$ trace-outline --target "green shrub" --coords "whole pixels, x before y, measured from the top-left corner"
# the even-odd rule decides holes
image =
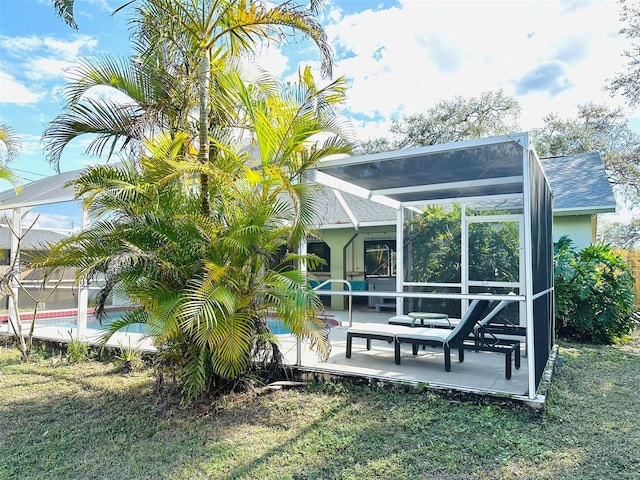
[[[127,347],[123,347],[123,343],[119,342],[119,352],[115,357],[115,365],[118,370],[124,373],[130,373],[143,367],[144,363],[141,357],[140,351],[137,349],[132,347],[129,338],[129,343]]]
[[[555,264],[554,275],[555,285],[556,323],[558,335],[575,340],[604,344],[609,344],[626,335],[634,328],[634,280],[628,263],[607,245],[600,243],[586,247],[576,252],[572,246],[572,241],[564,235],[556,244],[554,250]]]
[[[76,338],[74,338],[71,331],[69,331],[70,340],[67,346],[67,357],[69,362],[80,362],[85,361],[89,359],[89,347],[87,344]]]

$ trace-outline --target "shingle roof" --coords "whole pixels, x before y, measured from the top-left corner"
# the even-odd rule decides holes
[[[545,158],[541,159],[541,163],[554,193],[554,215],[595,214],[615,211],[615,201],[611,187],[608,181],[600,155],[596,152]],[[9,208],[72,200],[74,192],[73,188],[63,188],[64,183],[76,177],[82,169],[53,176],[25,185],[21,194],[17,196],[12,189],[0,193],[0,207]],[[341,193],[361,226],[396,223],[396,211],[392,208],[346,193]],[[317,198],[317,217],[320,228],[337,228],[351,225],[352,221],[333,191],[326,187],[319,187]]]
[[[551,186],[554,196],[554,215],[587,214],[614,212],[616,204],[612,189],[607,177],[602,160],[598,152],[544,158],[540,159],[542,166]]]
[[[588,153],[544,158],[540,160],[554,195],[553,215],[592,214],[614,212],[616,204],[599,152]],[[392,208],[346,193],[342,194],[361,226],[379,224],[396,224],[396,211]],[[351,220],[333,192],[330,188],[321,186],[317,194],[318,224],[321,229],[336,228],[342,226],[352,226]]]
[[[347,227],[351,227],[353,223],[346,211],[342,206],[336,194],[332,189],[321,185],[317,185],[316,204],[316,208],[317,224],[323,229]],[[397,217],[396,210],[387,206],[347,193],[343,192],[342,196],[357,220],[360,227],[361,226],[387,224],[395,224]]]
[[[38,230],[32,229],[25,233],[21,241],[21,249],[39,249],[48,243],[55,243],[66,237],[65,235],[55,232],[47,230]],[[6,249],[10,248],[12,234],[9,228],[3,225],[0,229],[0,247]]]

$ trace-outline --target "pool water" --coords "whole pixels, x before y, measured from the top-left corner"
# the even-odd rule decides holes
[[[50,319],[46,321],[39,321],[40,326],[46,324],[58,327],[67,328],[77,328],[77,317],[62,317],[64,318]],[[291,332],[284,324],[282,320],[270,318],[267,321],[267,325],[273,334],[290,334]],[[108,316],[106,320],[101,323],[92,316],[88,316],[87,329],[100,330],[106,330],[109,323],[119,317]],[[132,324],[124,328],[119,331],[126,333],[136,333],[147,334],[151,331],[148,326],[144,324]]]
[[[267,325],[271,332],[276,335],[283,334],[290,334],[291,330],[284,326],[284,321],[274,318],[267,318]]]
[[[77,317],[62,317],[54,319],[49,319],[42,321],[38,320],[38,324],[43,325],[48,325],[65,328],[77,328]],[[107,317],[102,323],[97,320],[95,316],[91,315],[87,319],[87,328],[95,330],[106,330],[109,323],[121,317],[117,315],[108,315]],[[121,332],[130,333],[149,333],[149,328],[143,324],[132,324],[120,330]]]
[[[290,334],[291,330],[285,326],[282,320],[275,318],[267,318],[267,325],[273,334],[277,335]],[[46,323],[54,326],[66,328],[77,328],[77,321],[76,317],[65,317],[56,319],[55,321],[49,320]],[[117,316],[109,316],[102,324],[92,316],[88,318],[87,328],[97,330],[106,330],[108,323],[120,317]],[[129,333],[136,333],[147,334],[151,331],[148,326],[144,324],[132,324],[127,327],[119,331]],[[329,327],[337,326],[330,323],[329,319],[327,320]],[[42,325],[45,322],[37,322]]]

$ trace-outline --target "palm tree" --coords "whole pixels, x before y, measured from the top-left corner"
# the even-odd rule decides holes
[[[315,43],[321,54],[323,75],[331,76],[333,58],[324,30],[314,17],[323,1],[313,0],[307,10],[290,1],[269,8],[262,2],[243,0],[142,0],[136,6],[135,27],[135,45],[138,56],[127,68],[109,59],[95,67],[86,63],[78,69],[76,79],[67,90],[67,112],[57,117],[44,132],[43,138],[50,163],[58,170],[61,152],[73,138],[88,133],[97,134],[87,152],[101,155],[108,144],[112,154],[117,146],[139,148],[140,143],[171,126],[171,118],[179,120],[178,130],[183,132],[192,126],[200,163],[215,160],[217,149],[210,146],[211,128],[233,128],[235,124],[233,104],[216,78],[220,72],[224,72],[242,55],[250,54],[265,41],[285,42],[288,30],[301,33]],[[108,85],[129,96],[131,101],[124,104],[102,99],[93,100],[85,94],[95,85]],[[210,204],[207,175],[201,175],[201,210],[208,215]],[[66,1],[58,5],[58,11],[68,15],[72,10],[72,2]],[[197,112],[197,121],[192,115]]]
[[[6,165],[9,163],[16,160],[19,156],[21,148],[21,144],[20,139],[13,129],[8,125],[4,124],[0,124],[0,141],[4,146],[4,155],[0,154],[0,178],[9,182],[16,190],[20,190],[20,178]]]
[[[213,138],[219,153],[216,162],[199,163],[196,150],[189,151],[190,135],[165,135],[148,146],[137,167],[128,161],[125,168],[103,165],[90,169],[74,182],[78,198],[82,197],[93,215],[103,218],[88,229],[52,247],[41,266],[49,269],[76,266],[78,279],[104,277],[104,286],[98,298],[98,311],[111,291],[123,292],[139,307],[127,313],[122,319],[110,325],[112,333],[134,322],[148,325],[166,363],[175,364],[187,398],[237,382],[253,367],[255,358],[265,358],[274,366],[281,360],[276,338],[268,331],[265,318],[272,312],[297,336],[310,341],[325,356],[328,345],[317,316],[318,296],[308,287],[307,276],[287,265],[300,257],[290,254],[280,261],[278,255],[283,248],[291,250],[310,233],[314,221],[312,187],[299,181],[304,171],[325,156],[351,152],[350,139],[333,108],[345,95],[344,78],[318,89],[308,69],[302,72],[300,86],[285,85],[279,91],[254,89],[238,75],[227,77],[226,88],[235,92],[245,115],[245,129],[236,131],[234,136]],[[198,178],[201,174],[210,179],[211,214],[206,216],[201,210]],[[253,153],[233,146],[248,136],[253,140]],[[323,131],[324,141],[316,138]]]
[[[309,9],[303,9],[291,1],[271,7],[259,2],[223,0],[141,0],[135,4],[136,14],[132,20],[135,57],[120,61],[107,57],[98,62],[85,60],[78,67],[66,91],[66,111],[51,122],[43,136],[49,162],[58,171],[61,154],[70,141],[85,134],[94,134],[95,138],[87,149],[87,153],[101,156],[108,145],[110,154],[125,147],[138,148],[159,131],[193,131],[202,164],[216,151],[209,148],[209,131],[214,126],[233,126],[231,102],[216,80],[217,75],[236,63],[230,59],[252,53],[266,41],[286,42],[288,29],[302,34],[316,43],[322,58],[322,74],[331,76],[333,57],[325,33],[315,16],[322,1],[312,0]],[[95,86],[106,86],[128,97],[128,101],[114,101],[108,97],[92,98],[89,92]],[[73,0],[55,0],[56,11],[65,19],[72,19]]]
[[[267,40],[285,41],[288,28],[314,40],[323,57],[323,74],[331,74],[332,57],[324,32],[313,16],[320,2],[313,1],[310,10],[302,10],[291,1],[270,8],[259,2],[220,0],[140,0],[136,5],[134,45],[137,57],[126,61],[83,62],[67,90],[67,111],[55,119],[44,134],[50,161],[58,167],[61,152],[72,139],[89,132],[97,135],[89,150],[98,154],[131,150],[125,169],[104,165],[90,169],[75,182],[77,195],[100,221],[87,230],[54,246],[40,265],[51,271],[61,267],[77,267],[77,280],[105,277],[98,301],[98,312],[111,292],[123,292],[137,308],[112,325],[112,332],[136,321],[148,324],[167,364],[175,364],[188,398],[242,377],[261,353],[274,366],[281,360],[277,344],[266,325],[267,312],[273,312],[299,337],[308,340],[324,355],[328,348],[316,315],[319,299],[308,287],[306,276],[288,265],[301,258],[289,253],[283,262],[278,261],[281,250],[291,251],[310,233],[313,222],[313,196],[301,179],[305,170],[327,155],[350,152],[350,140],[333,108],[344,98],[345,84],[343,78],[318,89],[308,68],[301,72],[299,87],[281,86],[264,72],[254,70],[250,79],[239,60]],[[128,96],[129,102],[114,103],[104,98],[91,100],[90,89],[104,84]]]

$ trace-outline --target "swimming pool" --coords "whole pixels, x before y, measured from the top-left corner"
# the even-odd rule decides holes
[[[69,316],[67,317],[51,318],[37,321],[39,325],[48,325],[66,328],[77,328],[77,316]],[[109,323],[121,317],[118,313],[108,314],[106,319],[101,323],[96,319],[95,315],[89,315],[87,319],[87,328],[95,330],[106,330]],[[267,325],[273,334],[278,335],[290,334],[291,330],[285,326],[283,320],[277,318],[269,317],[267,320]],[[132,324],[119,331],[126,333],[135,333],[146,334],[150,333],[150,329],[148,325],[136,323],[138,324]],[[324,320],[330,328],[339,325],[334,319],[328,318]]]
[[[40,325],[48,325],[66,328],[77,328],[77,316],[51,318],[44,320],[40,320],[36,323]],[[87,328],[95,330],[107,330],[108,325],[115,320],[120,318],[121,315],[117,314],[109,314],[103,322],[98,321],[94,314],[87,317]],[[121,332],[128,333],[139,333],[146,334],[150,331],[148,326],[143,324],[132,324],[120,330]]]
[[[77,328],[77,317],[61,317],[57,318],[52,318],[38,321],[38,325],[48,325],[65,328]],[[121,316],[109,315],[102,323],[98,321],[94,315],[90,315],[87,319],[87,328],[95,330],[107,330],[108,324]],[[267,325],[273,334],[279,335],[284,334],[290,334],[291,330],[284,326],[283,321],[275,318],[267,318]],[[138,324],[132,324],[120,330],[125,333],[133,333],[150,334],[150,329],[148,325],[136,323]]]

